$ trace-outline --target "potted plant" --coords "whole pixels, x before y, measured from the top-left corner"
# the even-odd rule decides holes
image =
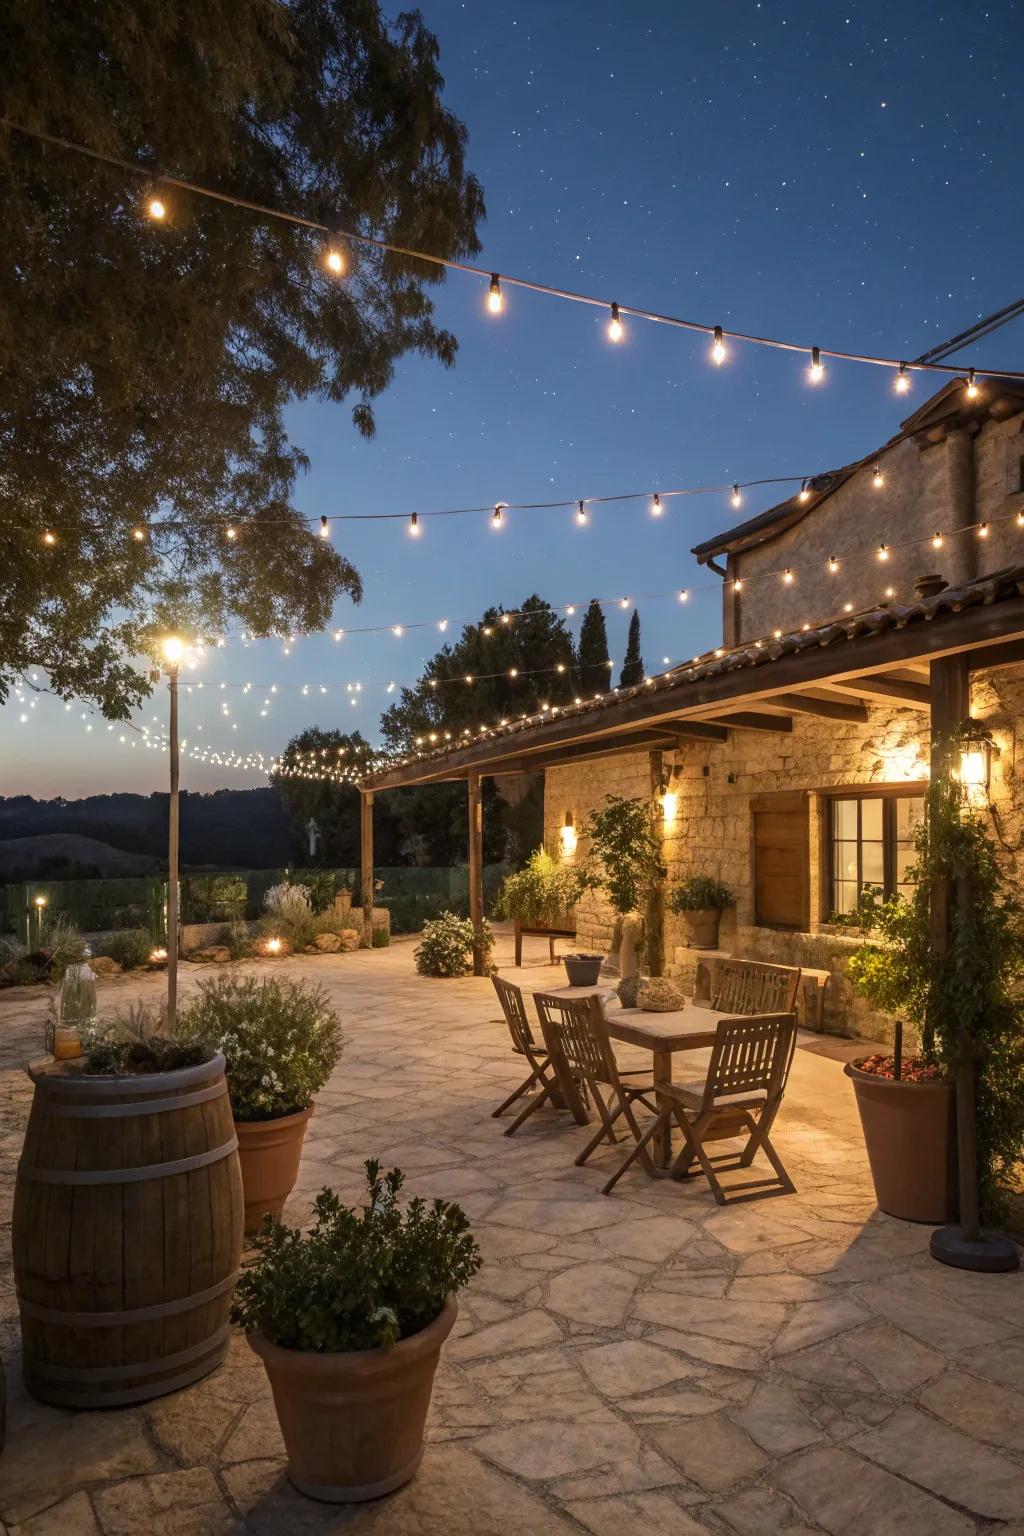
[[[474,926],[470,918],[462,919],[456,914],[446,911],[437,918],[424,923],[420,942],[413,953],[416,969],[422,975],[445,978],[464,976],[472,972],[475,936]],[[493,932],[489,923],[484,921],[481,928],[480,941],[486,966],[493,944]]]
[[[323,989],[299,981],[222,977],[203,983],[178,1016],[182,1032],[207,1042],[225,1056],[228,1090],[237,1133],[245,1201],[245,1232],[257,1232],[267,1214],[278,1218],[297,1179],[303,1142],[316,1093],[325,1085],[341,1055],[343,1040],[339,1022]]]
[[[267,1371],[288,1456],[288,1478],[302,1493],[329,1502],[355,1502],[379,1497],[409,1481],[422,1459],[424,1429],[439,1352],[457,1317],[456,1292],[471,1280],[482,1262],[464,1213],[458,1205],[415,1198],[403,1209],[397,1201],[404,1175],[396,1168],[382,1178],[378,1162],[366,1161],[368,1201],[358,1210],[348,1208],[328,1189],[317,1197],[313,1227],[307,1234],[274,1223],[256,1240],[257,1257],[239,1281],[233,1314]]]
[[[208,1374],[220,1363],[228,1347],[230,1299],[242,1250],[242,1189],[222,1056],[202,1042],[168,1035],[161,1019],[140,1005],[84,1039],[84,1053],[73,1061],[42,1060],[28,1067],[35,1090],[15,1187],[12,1241],[28,1391],[42,1401],[66,1407],[113,1407],[162,1396]]]
[[[596,882],[586,865],[572,865],[558,860],[543,847],[538,847],[530,856],[523,868],[506,876],[499,891],[494,910],[495,916],[501,919],[516,919],[524,926],[541,932],[550,928],[560,932],[574,927],[572,913],[582,894]]]
[[[975,1067],[978,1178],[983,1216],[998,1217],[1006,1179],[1024,1152],[1024,1071],[1019,1050],[1023,1011],[1018,988],[1024,959],[1021,924],[1024,912],[963,785],[943,775],[929,787],[925,820],[915,835],[917,861],[910,899],[876,900],[869,920],[878,940],[865,943],[849,958],[848,971],[852,984],[874,1007],[912,1023],[920,1037],[920,1054],[905,1059],[899,1039],[892,1057],[863,1057],[845,1067],[855,1090],[879,1208],[905,1219],[938,1223],[957,1215],[957,1136],[955,1075],[968,1050]],[[950,911],[938,944],[932,908],[933,891],[949,889]]]
[[[696,948],[717,949],[719,944],[719,931],[722,912],[734,904],[734,896],[727,886],[711,876],[694,874],[684,878],[673,888],[669,900],[670,909],[684,918],[691,943]]]

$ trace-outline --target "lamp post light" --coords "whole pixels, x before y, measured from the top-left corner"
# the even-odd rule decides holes
[[[38,894],[34,899],[33,903],[36,915],[36,948],[41,949],[42,945],[43,921],[43,915],[48,899],[44,894]],[[30,949],[32,947],[31,930],[28,936]]]
[[[167,1026],[172,1031],[176,1020],[178,945],[179,817],[178,681],[180,665],[186,653],[185,643],[176,635],[168,635],[160,643],[169,685],[169,743],[170,777],[168,853],[167,944]]]

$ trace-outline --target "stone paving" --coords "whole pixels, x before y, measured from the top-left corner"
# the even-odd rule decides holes
[[[471,1216],[486,1264],[467,1295],[438,1377],[424,1465],[410,1486],[375,1505],[340,1510],[305,1500],[284,1481],[282,1445],[263,1371],[239,1336],[224,1367],[196,1387],[134,1410],[73,1414],[30,1401],[19,1384],[17,1316],[6,1240],[0,1294],[9,1398],[9,1440],[0,1462],[0,1518],[13,1536],[324,1533],[345,1528],[375,1536],[613,1536],[646,1529],[675,1536],[810,1536],[952,1536],[981,1531],[1024,1536],[1024,1275],[974,1277],[939,1267],[927,1257],[928,1232],[881,1216],[875,1208],[851,1095],[832,1046],[804,1038],[775,1137],[799,1193],[721,1210],[704,1184],[653,1183],[631,1171],[608,1199],[597,1193],[617,1148],[600,1152],[581,1170],[571,1161],[587,1133],[543,1109],[509,1140],[489,1112],[520,1078],[489,982],[418,979],[407,940],[387,950],[279,962],[281,973],[316,977],[333,995],[349,1037],[343,1061],[318,1103],[289,1217],[301,1221],[324,1183],[354,1198],[366,1155],[406,1169],[409,1190],[459,1199]],[[0,995],[0,1152],[5,1162],[2,1215],[9,1234],[12,1177],[31,1091],[20,1064],[37,1052],[46,1000],[35,990]],[[159,990],[160,979],[125,977],[102,985],[103,1005]],[[535,946],[526,959],[534,985],[559,984]],[[186,991],[205,971],[185,969]]]

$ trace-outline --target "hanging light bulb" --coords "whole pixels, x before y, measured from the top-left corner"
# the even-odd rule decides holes
[[[911,382],[906,363],[901,361],[899,365],[899,370],[894,382],[894,388],[897,393],[903,394],[908,392],[911,386]]]
[[[735,578],[732,583],[733,591],[737,593],[741,591],[743,586],[743,582],[741,578]]]
[[[421,529],[418,522],[418,514],[414,512],[411,515],[409,527],[408,531],[410,536],[415,538],[421,536]]]
[[[614,342],[620,341],[625,333],[620,317],[618,303],[611,303],[610,318],[607,329],[608,338]]]
[[[715,326],[713,332],[713,343],[711,351],[711,358],[716,366],[720,366],[725,360],[727,356],[727,350],[724,343],[722,326]]]
[[[336,248],[331,247],[327,252],[325,256],[325,263],[330,272],[336,275],[340,275],[344,273],[345,269],[345,262],[342,253]]]
[[[966,393],[967,397],[973,399],[978,396],[979,390],[976,381],[974,368],[971,368],[968,373],[966,384]]]
[[[400,637],[404,634],[403,626],[399,625],[392,626],[392,632],[396,637]]]
[[[587,522],[587,515],[584,502],[583,500],[579,500],[577,509],[576,520],[579,525],[585,525]]]
[[[502,525],[502,508],[501,504],[496,504],[494,510],[491,525],[493,530],[499,530]]]
[[[1024,510],[1017,512],[1016,521],[1017,526],[1024,528]]]
[[[518,678],[518,669],[514,667],[509,669],[508,676],[512,679]]]
[[[685,589],[681,589],[678,594],[678,600],[683,603],[687,602],[689,597],[689,592]]]
[[[654,493],[651,508],[651,516],[660,517],[664,510],[659,493]]]
[[[808,369],[808,377],[810,382],[814,384],[820,383],[823,378],[825,370],[820,358],[820,349],[817,345],[811,348],[811,362]]]
[[[566,606],[566,611],[567,615],[571,616],[575,615],[576,609],[575,605],[571,604]]]
[[[794,574],[790,568],[786,568],[783,574],[783,582],[788,585],[791,585],[794,581]]]
[[[487,300],[488,310],[493,314],[498,314],[502,312],[504,305],[504,297],[500,288],[499,275],[495,272],[491,277]]]
[[[234,541],[237,537],[237,531],[233,525],[228,525],[225,531],[225,536],[228,541]]]
[[[942,534],[936,530],[931,542],[933,547],[936,549],[942,548],[944,542]]]
[[[885,544],[881,544],[877,551],[877,557],[880,562],[886,562],[889,558],[889,549]]]
[[[982,522],[978,527],[977,534],[980,539],[986,539],[989,534],[989,526],[987,522]]]
[[[330,538],[330,530],[327,517],[323,514],[320,519],[319,538],[326,540]]]
[[[619,605],[621,609],[628,609],[630,601],[628,597],[624,597],[619,600]]]
[[[737,508],[741,505],[742,499],[740,488],[738,483],[734,483],[731,498],[731,503],[733,507]]]
[[[137,542],[144,542],[147,536],[145,528],[141,526],[137,526],[132,529],[132,538]]]
[[[806,483],[806,481],[804,481],[798,494],[798,500],[803,503],[804,503],[810,498],[811,492]]]
[[[166,207],[163,201],[157,197],[152,197],[147,204],[147,212],[150,218],[156,221],[162,221],[166,215]]]
[[[831,574],[836,574],[840,568],[838,559],[834,556],[830,556],[828,562],[828,568]]]
[[[50,547],[55,546],[57,542],[57,537],[51,530],[47,529],[42,536],[42,542],[45,546]]]
[[[884,483],[884,477],[880,466],[876,465],[873,472],[872,481],[874,488],[879,489],[883,487]]]

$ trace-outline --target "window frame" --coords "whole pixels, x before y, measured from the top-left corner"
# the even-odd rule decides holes
[[[886,898],[896,893],[896,861],[898,849],[896,802],[902,799],[922,799],[927,792],[928,781],[916,781],[895,785],[888,784],[839,786],[821,791],[823,814],[822,908],[821,921],[828,922],[838,910],[836,903],[836,842],[850,840],[835,838],[835,809],[837,802],[854,800],[858,802],[857,845],[857,879],[858,899],[863,887],[863,846],[861,802],[868,800],[880,800],[882,804],[883,891]]]

